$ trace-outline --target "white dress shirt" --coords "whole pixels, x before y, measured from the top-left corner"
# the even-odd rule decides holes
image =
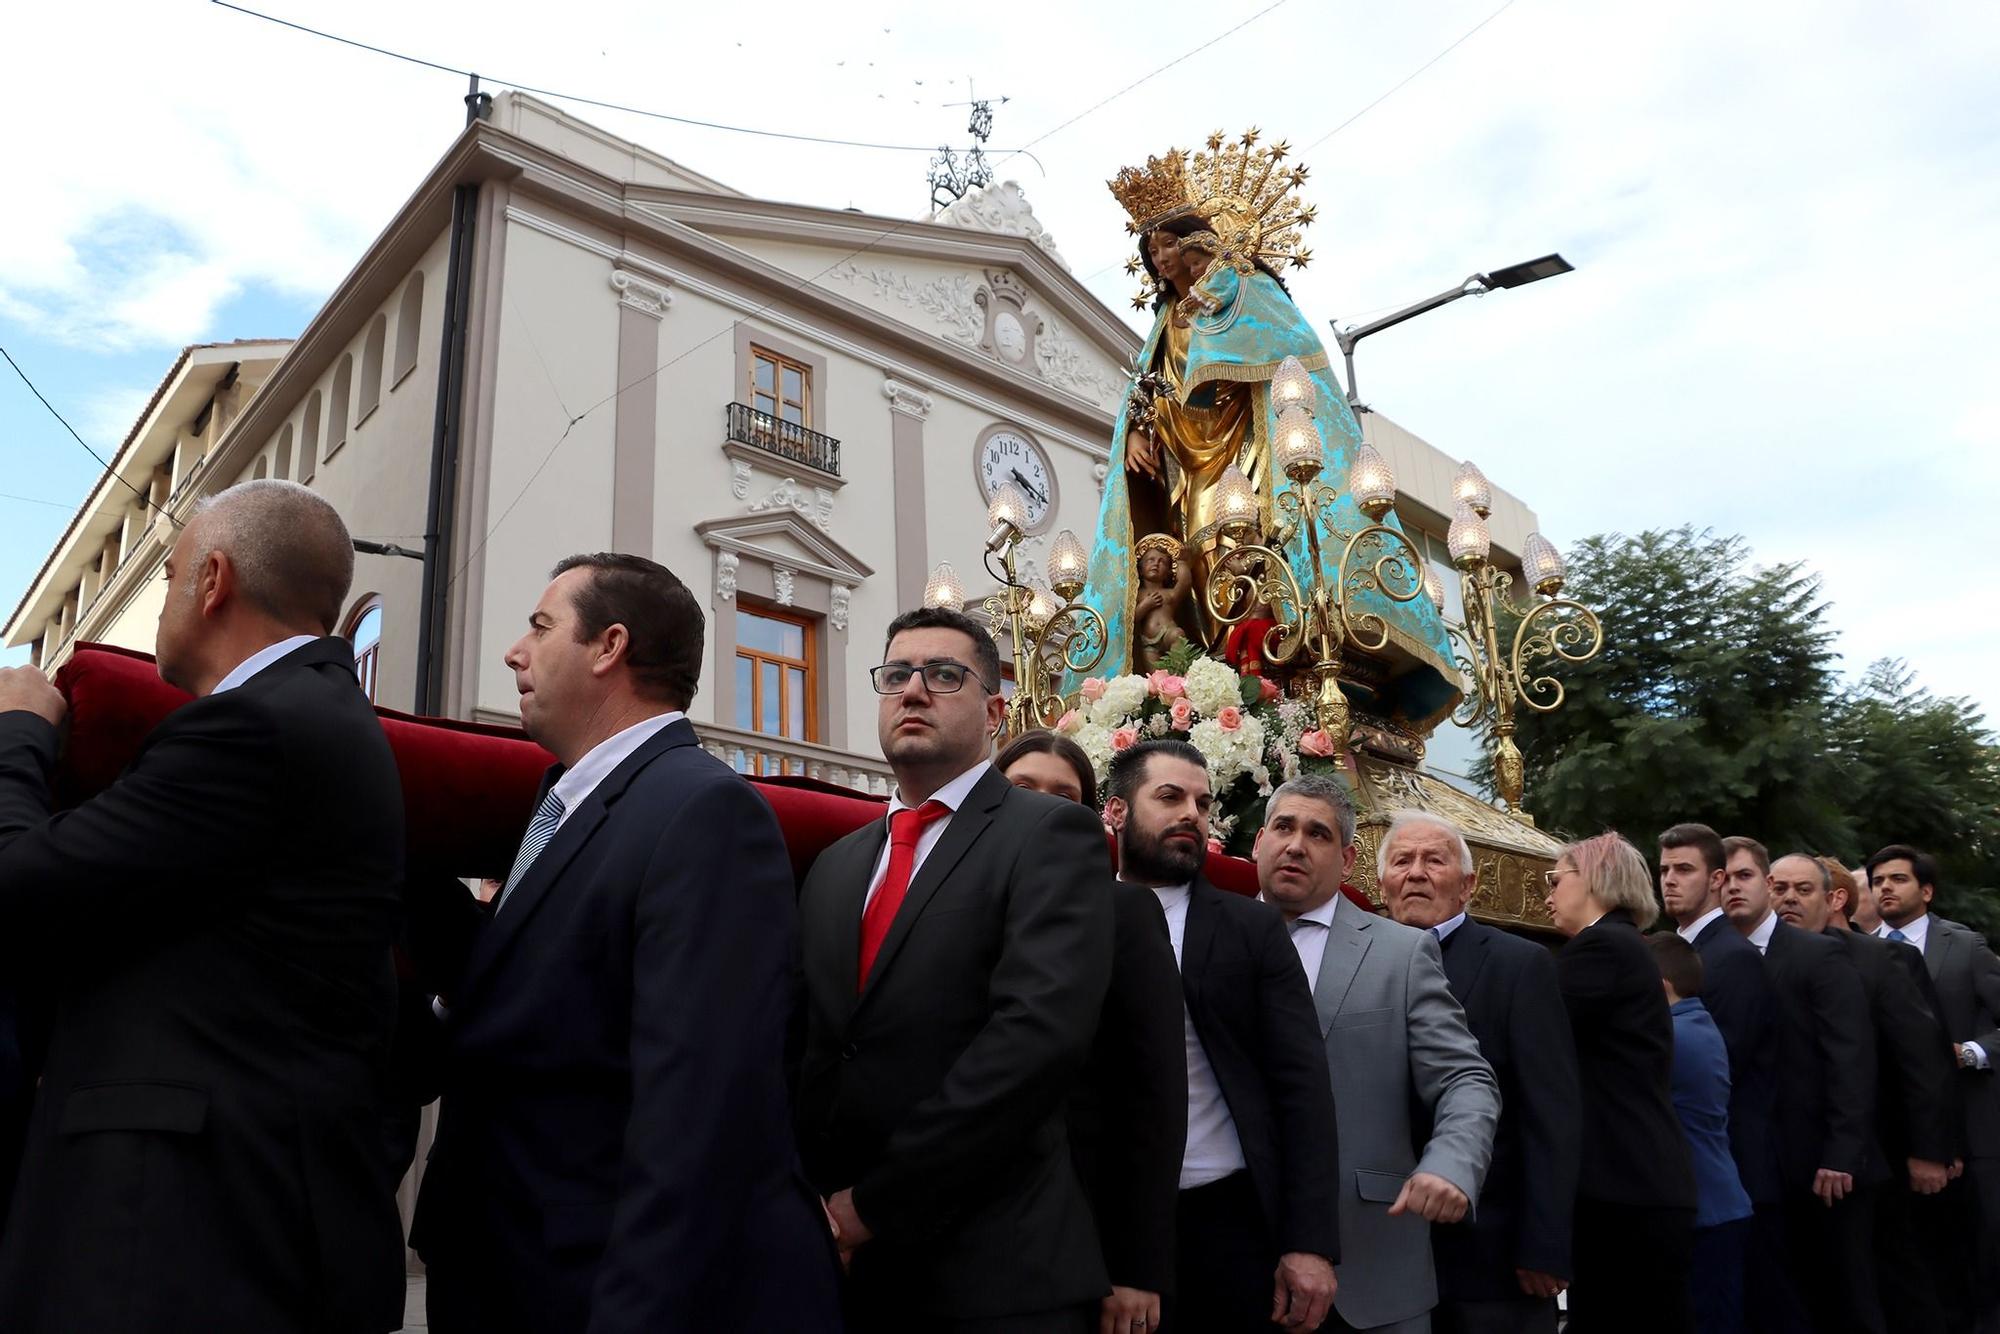
[[[1927,952],[1929,917],[1927,912],[1898,928],[1893,928],[1885,921],[1881,922],[1874,933],[1879,938],[1887,940],[1892,929],[1900,931],[1904,943],[1911,945],[1922,954]],[[1971,1052],[1977,1069],[1984,1070],[1991,1068],[1988,1055],[1980,1043],[1968,1041],[1956,1045]]]
[[[1709,923],[1722,915],[1722,909],[1717,907],[1710,910],[1685,927],[1677,927],[1677,935],[1692,944],[1697,936],[1706,928]]]
[[[991,767],[991,760],[982,760],[935,792],[928,798],[946,805],[954,813],[968,797],[972,789]],[[951,822],[953,815],[946,815],[933,821],[922,830],[911,869],[912,880]],[[886,839],[872,873],[867,899],[864,903],[864,911],[884,879],[891,850],[890,845]],[[914,809],[903,798],[899,791],[891,800],[885,821],[901,810]]]
[[[1747,938],[1761,955],[1765,955],[1778,919],[1776,913],[1767,909],[1765,917],[1747,934]]]
[[[1903,942],[1912,946],[1922,953],[1927,953],[1927,945],[1929,918],[1928,913],[1923,913],[1899,928],[1893,928],[1886,921],[1880,922],[1874,933],[1879,938],[1888,939],[1891,929],[1899,930],[1903,937]]]
[[[315,643],[319,636],[307,635],[295,635],[261,649],[247,657],[223,677],[212,689],[211,694],[218,694],[243,685],[257,674],[306,644]]]
[[[1247,1167],[1232,1116],[1184,1001],[1184,1042],[1188,1079],[1188,1129],[1179,1185],[1182,1191],[1217,1181]],[[1177,964],[1181,962],[1187,911],[1192,887],[1186,884],[1153,888],[1165,915]]]
[[[563,805],[557,828],[569,818],[603,780],[642,745],[667,726],[685,716],[681,710],[671,710],[633,724],[597,744],[574,765],[565,770],[552,789]]]
[[[1309,991],[1315,991],[1324,953],[1340,895],[1337,891],[1327,902],[1288,921],[1288,932],[1305,973]]]
[[[1467,914],[1462,911],[1451,918],[1429,929],[1441,945],[1452,934],[1465,922]]]

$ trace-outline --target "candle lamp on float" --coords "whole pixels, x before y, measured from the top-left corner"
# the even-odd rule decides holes
[[[984,600],[983,611],[996,636],[1004,626],[1011,642],[1015,690],[1008,707],[1005,732],[1011,736],[1038,727],[1053,726],[1066,707],[1058,686],[1065,672],[1086,673],[1104,658],[1108,644],[1105,624],[1098,612],[1076,600],[1086,584],[1089,555],[1074,533],[1063,529],[1053,539],[1047,561],[1048,582],[1026,579],[1019,567],[1019,550],[1027,525],[1027,502],[1017,487],[1009,482],[994,493],[988,512],[989,534],[982,561],[1001,587]],[[925,605],[964,609],[965,592],[950,564],[939,564],[926,584]]]
[[[1460,571],[1462,622],[1445,621],[1448,632],[1459,646],[1458,664],[1470,687],[1453,721],[1464,727],[1490,726],[1494,787],[1509,811],[1524,822],[1533,822],[1520,808],[1524,790],[1524,761],[1515,740],[1517,706],[1548,713],[1561,706],[1566,693],[1562,683],[1542,670],[1558,661],[1578,664],[1594,657],[1603,647],[1603,631],[1597,615],[1576,601],[1559,597],[1567,575],[1559,552],[1541,533],[1531,533],[1522,547],[1523,578],[1533,592],[1524,604],[1513,596],[1513,575],[1492,563],[1489,525],[1492,501],[1491,486],[1474,463],[1466,462],[1453,482],[1455,513],[1446,539],[1452,563]],[[1427,571],[1432,598],[1444,613],[1442,583]],[[1513,634],[1504,643],[1499,621],[1502,613],[1514,621]]]
[[[1349,492],[1368,522],[1352,532],[1337,525],[1331,515],[1340,493],[1323,479],[1323,442],[1313,415],[1317,390],[1298,359],[1287,356],[1274,377],[1271,391],[1280,408],[1273,446],[1274,463],[1294,485],[1276,492],[1269,532],[1260,531],[1260,505],[1247,477],[1232,465],[1219,484],[1213,528],[1218,552],[1204,587],[1209,611],[1221,625],[1237,624],[1262,602],[1276,622],[1262,644],[1262,661],[1282,668],[1302,659],[1318,727],[1345,754],[1353,719],[1341,682],[1351,653],[1376,654],[1387,648],[1391,639],[1385,617],[1354,606],[1359,595],[1374,592],[1394,603],[1409,603],[1425,594],[1423,557],[1402,532],[1383,523],[1395,500],[1395,477],[1385,458],[1370,445],[1361,445],[1346,481]],[[1344,541],[1332,584],[1322,579],[1322,529],[1332,541]],[[1310,582],[1301,588],[1286,551],[1301,542]]]

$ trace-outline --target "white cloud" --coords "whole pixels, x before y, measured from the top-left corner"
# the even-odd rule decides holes
[[[1981,586],[2000,464],[1990,362],[2000,336],[2000,274],[1990,256],[2000,225],[1999,13],[1977,0],[1890,7],[1721,3],[1641,7],[1526,0],[1306,158],[1322,221],[1294,293],[1315,323],[1389,310],[1488,267],[1562,249],[1577,274],[1434,313],[1362,345],[1361,385],[1378,407],[1525,497],[1556,539],[1688,522],[1745,533],[1762,559],[1804,559],[1825,573],[1845,651],[1905,651],[1932,689],[2000,702],[1987,670],[2000,640],[1954,590]],[[176,345],[234,294],[258,287],[315,298],[338,280],[448,144],[461,118],[454,79],[334,46],[214,7],[126,2],[110,9],[42,6],[17,15],[0,73],[49,131],[9,140],[10,186],[34,206],[0,211],[0,316],[86,345]],[[968,75],[998,107],[995,146],[1021,144],[1259,8],[1164,0],[1147,9],[1017,3],[1002,24],[919,0],[888,0],[870,9],[788,1],[746,9],[575,0],[552,25],[546,5],[508,0],[467,11],[360,0],[330,10],[291,3],[276,12],[417,54],[693,117],[899,142],[962,142]],[[1005,163],[1092,289],[1122,311],[1129,240],[1103,181],[1123,163],[1252,123],[1303,148],[1490,14],[1494,0],[1345,7],[1295,0],[1041,143]],[[925,154],[873,154],[747,138],[586,108],[573,111],[754,193],[908,217],[926,208]],[[89,71],[48,53],[89,51]]]

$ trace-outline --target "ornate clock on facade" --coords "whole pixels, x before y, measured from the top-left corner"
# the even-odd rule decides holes
[[[1056,503],[1056,487],[1053,469],[1044,450],[1024,432],[1015,427],[995,426],[981,433],[974,452],[975,472],[982,496],[988,503],[1001,486],[1011,483],[1027,498],[1030,531],[1039,531],[1045,526]]]

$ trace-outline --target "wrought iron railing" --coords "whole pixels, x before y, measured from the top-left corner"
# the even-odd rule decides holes
[[[706,723],[699,725],[703,748],[744,774],[811,777],[873,795],[887,796],[894,779],[885,761],[867,759],[821,745]]]
[[[840,476],[840,442],[836,439],[740,403],[730,403],[727,408],[727,438],[835,476]]]

